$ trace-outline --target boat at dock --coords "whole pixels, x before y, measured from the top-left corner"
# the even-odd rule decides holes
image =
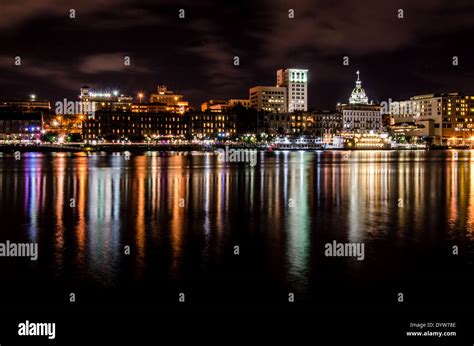
[[[282,137],[284,138],[279,138],[273,141],[269,146],[269,150],[325,150],[325,144],[320,137],[302,137],[294,138]]]

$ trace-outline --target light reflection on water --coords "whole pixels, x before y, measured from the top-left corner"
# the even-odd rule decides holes
[[[414,247],[419,245],[428,253],[433,249],[456,243],[472,248],[474,221],[474,156],[472,151],[461,151],[456,160],[452,152],[406,152],[384,151],[350,152],[318,152],[262,152],[255,167],[239,164],[218,162],[216,154],[187,154],[160,156],[156,153],[132,155],[128,162],[121,155],[99,154],[24,154],[21,161],[5,154],[0,160],[0,204],[4,218],[1,240],[39,241],[41,251],[53,254],[39,259],[38,266],[49,269],[57,277],[76,275],[100,285],[116,285],[123,276],[124,247],[130,245],[134,280],[140,281],[157,272],[165,273],[173,280],[191,276],[196,279],[204,272],[225,272],[234,245],[239,244],[243,256],[255,256],[247,260],[247,270],[265,271],[277,281],[304,292],[319,273],[331,270],[332,262],[322,256],[324,243],[334,240],[366,243],[366,260],[363,265],[349,260],[351,271],[378,274],[375,261],[386,261],[390,270],[405,270],[402,258],[416,259]],[[9,268],[2,266],[2,272],[8,273]]]

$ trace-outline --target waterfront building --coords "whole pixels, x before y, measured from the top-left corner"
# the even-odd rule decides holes
[[[330,111],[320,111],[316,112],[317,118],[317,126],[322,136],[333,136],[339,134],[342,130],[342,114],[338,112]]]
[[[83,124],[83,138],[86,140],[96,140],[100,139],[111,140],[121,140],[142,141],[147,139],[172,138],[190,138],[194,137],[199,138],[222,138],[235,135],[235,116],[232,114],[222,114],[190,112],[184,114],[165,112],[129,112],[111,111],[103,110],[95,113],[95,117],[86,119]]]
[[[191,137],[202,138],[224,138],[234,136],[236,133],[236,118],[234,113],[211,113],[207,112],[203,113],[195,112],[191,112],[186,114],[189,118],[189,134]]]
[[[268,132],[272,134],[302,134],[321,137],[336,134],[340,132],[342,128],[342,117],[340,113],[326,110],[319,110],[321,111],[293,113],[272,113],[267,116],[267,124]]]
[[[147,138],[157,138],[184,137],[187,133],[188,126],[186,117],[182,115],[170,113],[142,113],[103,110],[95,112],[95,117],[86,119],[83,124],[83,138],[86,140],[96,140],[100,139],[111,140],[122,140],[141,141]]]
[[[316,128],[315,126],[316,122],[316,117],[314,114],[294,113],[287,113],[276,113],[268,114],[266,118],[268,131],[271,134],[280,134],[285,135],[300,134],[304,134],[311,135],[315,134]]]
[[[455,92],[456,93],[418,95],[411,98],[414,106],[414,119],[417,123],[422,121],[431,120],[434,122],[434,143],[440,145],[457,146],[455,145],[470,146],[474,143],[474,96],[465,95]]]
[[[364,89],[362,86],[362,82],[360,79],[359,71],[357,71],[357,76],[356,85],[349,98],[349,104],[339,104],[335,107],[342,115],[342,127],[344,132],[348,132],[365,133],[371,131],[382,131],[382,123],[381,106],[368,102],[368,98]]]
[[[40,139],[43,121],[43,113],[40,111],[26,111],[16,108],[11,108],[9,109],[5,108],[0,110],[0,140],[33,140]]]

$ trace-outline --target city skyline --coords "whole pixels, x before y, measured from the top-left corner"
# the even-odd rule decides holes
[[[0,0],[0,209],[3,216],[0,238],[0,271],[2,322],[1,344],[162,345],[311,344],[358,345],[411,344],[474,345],[473,317],[474,301],[474,78],[474,0],[287,0],[99,0]]]
[[[390,99],[406,99],[413,95],[442,92],[474,93],[470,80],[473,74],[472,56],[467,43],[474,30],[470,20],[474,7],[467,1],[458,3],[421,1],[414,4],[404,1],[381,4],[372,2],[362,8],[355,3],[319,6],[317,12],[309,1],[298,1],[290,4],[261,2],[257,4],[249,2],[219,6],[219,16],[211,15],[212,2],[196,5],[186,1],[179,4],[163,3],[157,6],[145,1],[130,2],[110,0],[98,7],[91,1],[63,4],[52,1],[55,6],[43,7],[27,0],[21,7],[10,4],[2,5],[6,20],[2,25],[10,26],[0,34],[5,47],[0,59],[0,93],[11,98],[21,98],[33,92],[41,99],[57,100],[77,98],[77,89],[85,84],[97,89],[108,87],[135,95],[142,90],[154,90],[157,84],[166,84],[185,95],[194,107],[211,98],[247,98],[249,88],[259,85],[275,85],[275,70],[286,67],[309,69],[308,108],[330,109],[338,102],[344,102],[351,87],[356,69],[362,72],[368,93],[375,102]],[[434,26],[442,14],[443,31]],[[130,65],[124,67],[123,58],[130,57]],[[15,57],[21,57],[21,66],[15,66]],[[232,18],[239,18],[239,25],[230,24]],[[458,65],[453,65],[453,56],[458,57]],[[234,57],[239,57],[239,66],[234,65]],[[348,65],[343,65],[344,57],[348,57]]]
[[[48,98],[42,97],[41,88],[39,93],[35,90],[25,94],[20,94],[14,98],[7,94],[2,97],[0,101],[5,101],[26,102],[30,101],[39,102],[50,102],[52,111],[54,111],[54,105],[60,103],[81,101],[81,91],[84,87],[90,89],[94,96],[115,98],[113,97],[123,97],[130,98],[134,104],[152,102],[150,103],[160,102],[157,100],[151,100],[161,87],[173,89],[172,85],[158,81],[152,89],[148,90],[141,88],[135,88],[139,92],[133,93],[123,89],[119,86],[109,87],[106,83],[102,83],[103,87],[99,88],[91,87],[83,83],[77,89],[78,92],[70,98],[65,97],[59,98]],[[431,90],[424,93],[412,94],[408,95],[404,98],[393,96],[383,99],[375,99],[371,97],[367,97],[367,102],[371,104],[382,104],[387,103],[387,107],[392,102],[408,102],[411,98],[426,95],[445,95],[458,93],[462,95],[466,95],[471,94],[454,88],[445,91],[439,90]],[[325,110],[336,110],[338,105],[348,102],[353,103],[350,99],[355,82],[356,86],[363,81],[359,79],[362,73],[359,69],[355,69],[353,75],[352,83],[350,87],[343,87],[347,90],[347,94],[335,103],[326,107],[308,106],[306,110],[302,109],[286,110],[287,113]],[[265,83],[261,83],[247,88],[248,92],[246,96],[239,98],[230,96],[219,98],[209,95],[203,99],[188,105],[197,111],[201,108],[203,104],[212,101],[218,101],[243,100],[249,100],[253,88],[264,88],[277,89],[282,87],[277,84],[262,85]],[[178,90],[173,90],[172,93],[177,94],[188,99],[187,95]],[[310,102],[310,95],[305,94],[307,101]],[[301,69],[289,68],[287,69],[304,70],[310,72],[308,69]],[[374,88],[367,88],[365,83],[363,90]],[[392,109],[387,108],[387,115]],[[307,82],[309,88],[311,80]]]

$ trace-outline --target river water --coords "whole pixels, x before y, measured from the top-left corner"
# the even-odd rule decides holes
[[[133,155],[128,159],[119,153],[24,153],[19,161],[9,154],[0,155],[0,181],[1,241],[39,243],[38,261],[21,258],[0,258],[0,270],[4,303],[53,303],[63,301],[68,292],[77,292],[83,301],[94,303],[164,303],[175,300],[178,293],[185,292],[187,300],[211,304],[244,302],[254,304],[287,302],[289,293],[294,293],[296,302],[379,303],[394,299],[396,293],[402,291],[413,301],[429,303],[435,298],[440,302],[454,303],[464,301],[472,289],[474,242],[474,151],[319,151],[315,152],[260,152],[255,167],[245,163],[220,162],[213,153],[169,153],[149,152]],[[365,251],[364,259],[325,256],[325,245],[334,241],[363,243]]]

